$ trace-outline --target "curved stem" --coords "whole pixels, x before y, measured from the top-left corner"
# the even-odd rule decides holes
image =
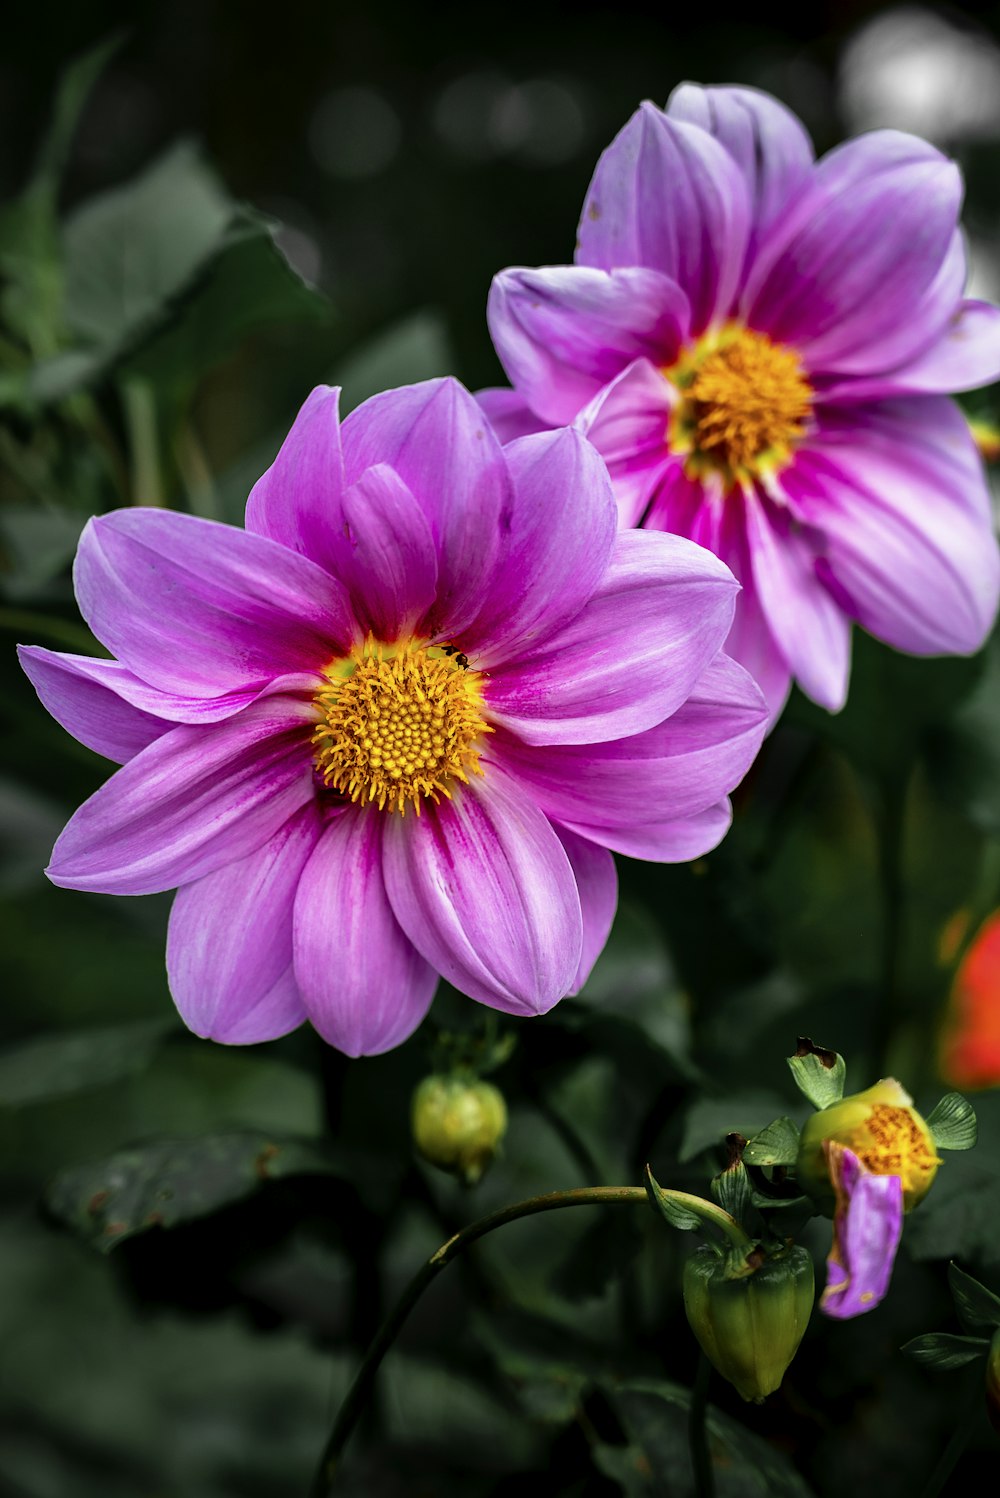
[[[311,1498],[328,1498],[340,1456],[368,1399],[379,1366],[423,1292],[441,1270],[476,1240],[509,1222],[538,1213],[576,1206],[618,1204],[645,1204],[648,1199],[644,1187],[588,1187],[551,1193],[512,1204],[474,1222],[456,1233],[420,1267],[380,1327],[367,1352],[341,1407],[326,1445],[310,1491]]]

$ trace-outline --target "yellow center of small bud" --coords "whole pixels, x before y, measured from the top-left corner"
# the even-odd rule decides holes
[[[858,1158],[873,1174],[900,1176],[906,1201],[921,1197],[933,1179],[940,1161],[933,1150],[926,1130],[917,1119],[910,1108],[878,1103],[873,1106],[856,1144],[850,1145]]]
[[[476,741],[493,730],[484,719],[481,674],[468,666],[467,658],[453,645],[434,645],[412,639],[387,644],[370,637],[347,658],[336,660],[324,672],[327,682],[313,698],[320,720],[313,734],[315,769],[325,785],[362,805],[375,804],[381,810],[404,812],[410,802],[419,816],[421,800],[451,798],[454,781],[468,782],[469,774],[482,774]]]
[[[766,335],[743,327],[731,326],[700,341],[665,373],[683,394],[672,414],[668,433],[671,450],[685,454],[688,476],[701,479],[711,472],[720,475],[726,489],[783,466],[789,460],[797,440],[802,437],[812,404],[812,391],[797,354],[792,349],[772,342]]]

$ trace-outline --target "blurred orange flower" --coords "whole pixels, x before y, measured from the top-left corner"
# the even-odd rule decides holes
[[[1000,913],[999,909],[986,919],[974,937],[958,967],[951,990],[951,999],[943,1037],[941,1069],[945,1080],[959,1088],[982,1088],[1000,1085]]]

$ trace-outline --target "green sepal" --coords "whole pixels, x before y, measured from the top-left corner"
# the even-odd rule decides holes
[[[787,1059],[797,1086],[816,1109],[820,1110],[837,1102],[843,1097],[846,1075],[846,1065],[842,1056],[831,1050],[817,1046],[807,1037],[799,1037],[795,1054]]]
[[[953,1371],[984,1355],[989,1347],[989,1342],[986,1338],[962,1336],[944,1333],[930,1333],[913,1339],[904,1345],[901,1350],[923,1366],[938,1372]]]
[[[949,1285],[960,1321],[966,1329],[972,1331],[981,1330],[992,1331],[1000,1326],[1000,1299],[978,1281],[958,1268],[955,1262],[950,1262],[948,1272]]]
[[[753,1246],[750,1237],[730,1214],[715,1204],[692,1194],[662,1188],[656,1181],[648,1164],[645,1171],[645,1185],[650,1201],[670,1225],[685,1231],[704,1230],[710,1226],[722,1230],[731,1245],[745,1254]]]
[[[751,1183],[742,1159],[747,1140],[740,1134],[732,1133],[727,1136],[726,1142],[729,1153],[729,1159],[725,1170],[713,1177],[710,1188],[715,1202],[746,1230],[749,1230],[748,1218],[752,1208],[752,1196]]]
[[[959,1151],[975,1147],[978,1135],[978,1126],[975,1112],[968,1100],[955,1091],[945,1095],[926,1118],[926,1122],[932,1134],[935,1145],[940,1149]]]
[[[743,1160],[747,1165],[762,1166],[793,1166],[796,1162],[799,1148],[800,1130],[788,1117],[781,1117],[772,1122],[748,1141],[743,1153]]]

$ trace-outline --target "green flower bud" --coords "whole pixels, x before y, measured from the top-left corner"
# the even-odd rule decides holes
[[[986,1406],[989,1419],[994,1429],[1000,1434],[1000,1327],[993,1334],[987,1356],[985,1382],[986,1386]]]
[[[412,1131],[417,1150],[429,1162],[460,1177],[467,1186],[475,1185],[496,1154],[507,1127],[507,1111],[503,1096],[496,1086],[486,1081],[434,1074],[424,1079],[414,1093],[412,1107]]]
[[[796,1167],[796,1177],[821,1211],[832,1217],[836,1201],[822,1145],[828,1139],[847,1147],[871,1174],[899,1176],[902,1181],[904,1212],[909,1212],[925,1195],[933,1181],[940,1163],[931,1131],[923,1118],[912,1106],[912,1098],[895,1079],[884,1079],[865,1091],[844,1098],[811,1115],[802,1130]]]
[[[711,1248],[703,1245],[686,1261],[683,1279],[684,1306],[690,1326],[711,1363],[747,1401],[760,1402],[778,1388],[802,1338],[814,1303],[814,1276],[811,1258],[804,1248],[794,1246],[765,1261],[750,1275],[735,1279],[726,1278],[726,1261]]]

